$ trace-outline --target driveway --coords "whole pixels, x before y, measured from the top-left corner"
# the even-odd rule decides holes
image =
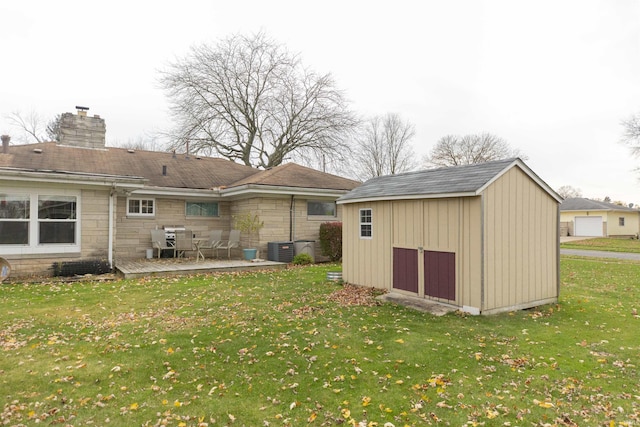
[[[591,257],[620,259],[640,261],[640,253],[609,252],[607,251],[583,250],[573,249],[564,249],[560,248],[560,255],[567,255]],[[566,236],[564,237],[560,237],[560,243],[562,243],[589,239],[589,237],[584,237]]]

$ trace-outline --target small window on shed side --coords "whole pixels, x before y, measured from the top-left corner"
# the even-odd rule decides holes
[[[359,209],[360,223],[360,238],[372,238],[372,209]]]
[[[625,225],[625,218],[623,217],[619,217],[619,226],[621,226],[621,227]]]

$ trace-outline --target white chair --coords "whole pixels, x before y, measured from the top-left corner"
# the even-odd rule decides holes
[[[165,231],[161,229],[157,229],[155,230],[151,230],[151,235],[152,247],[157,250],[157,257],[160,258],[162,250],[173,250],[175,258],[175,248],[167,243]]]
[[[194,251],[193,234],[191,230],[176,230],[176,241],[175,250],[177,254],[177,257],[184,257],[186,251]]]
[[[230,233],[229,238],[226,242],[224,241],[218,246],[216,248],[216,258],[218,258],[218,249],[226,249],[228,252],[228,259],[230,259],[230,253],[231,249],[239,247],[240,241],[240,230],[231,230]]]
[[[212,249],[212,257],[213,255],[213,250],[219,248],[217,247],[223,243],[222,238],[222,230],[212,230],[209,234],[208,240],[200,245],[200,249]]]

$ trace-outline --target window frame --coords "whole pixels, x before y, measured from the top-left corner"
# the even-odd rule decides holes
[[[29,189],[28,188],[13,190],[4,190],[1,194],[12,196],[27,196],[29,200],[28,239],[28,244],[0,244],[0,256],[5,255],[22,255],[27,256],[32,255],[61,254],[81,253],[82,230],[81,212],[82,200],[81,191],[61,189],[56,190],[52,189],[41,190],[33,188]],[[43,219],[39,218],[39,201],[40,197],[69,197],[71,196],[75,198],[75,218],[63,220],[53,220],[55,221],[74,222],[74,243],[40,243],[40,225]]]
[[[617,224],[621,227],[624,227],[625,225],[625,217],[621,217],[617,218],[619,219],[619,224]]]
[[[220,218],[220,203],[217,201],[193,200],[186,200],[185,203],[185,217],[190,218],[197,219],[201,219]],[[216,204],[216,215],[194,215],[189,213],[189,204]]]
[[[324,220],[329,219],[333,219],[337,218],[337,213],[338,209],[335,200],[313,200],[311,199],[306,201],[307,213],[307,217],[310,219],[319,219]],[[311,203],[322,204],[333,204],[333,214],[328,215],[320,214],[313,214],[309,213],[309,208]]]
[[[78,197],[71,195],[47,194],[38,194],[37,197],[38,204],[37,208],[38,212],[37,222],[38,226],[37,233],[39,245],[74,245],[77,243],[78,235],[77,231],[78,215]],[[42,242],[43,236],[42,230],[45,226],[54,224],[67,225],[73,225],[73,242]],[[48,201],[55,202],[74,203],[73,210],[70,218],[42,218],[41,215],[42,207],[41,203],[48,202]],[[71,200],[63,200],[66,199],[73,199]],[[44,209],[49,210],[49,208]]]
[[[359,235],[360,239],[373,239],[373,208],[360,208],[359,211]],[[362,232],[368,229],[368,234]],[[365,221],[362,219],[367,219],[370,221]],[[368,210],[368,214],[364,213]]]
[[[157,206],[155,198],[141,197],[127,197],[126,202],[126,207],[127,217],[134,217],[151,218],[155,217],[156,213],[156,208]],[[149,202],[150,200],[152,203],[152,213],[141,212],[143,209],[143,201]],[[137,201],[141,203],[139,203],[138,212],[130,212],[130,203],[133,201]]]
[[[31,228],[30,226],[31,218],[31,199],[30,194],[26,192],[22,193],[2,192],[0,195],[3,199],[0,203],[6,204],[7,202],[11,203],[12,202],[19,201],[26,204],[25,208],[22,209],[24,214],[23,217],[4,217],[0,216],[0,224],[18,223],[27,225],[26,243],[0,243],[0,246],[24,247],[29,245],[29,241]],[[5,200],[10,198],[18,199],[22,200]]]

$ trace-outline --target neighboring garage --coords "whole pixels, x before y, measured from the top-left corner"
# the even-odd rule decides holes
[[[603,216],[585,216],[581,217],[577,216],[575,219],[575,227],[574,236],[582,236],[603,237]]]
[[[446,304],[474,314],[487,314],[536,306],[557,301],[559,286],[559,204],[562,199],[519,158],[493,162],[421,171],[374,178],[337,199],[343,210],[343,280],[348,283],[385,289],[391,292]]]
[[[607,202],[582,198],[570,198],[563,201],[560,206],[560,221],[561,235],[566,236],[595,237],[637,237],[640,232],[640,211],[635,208]]]

